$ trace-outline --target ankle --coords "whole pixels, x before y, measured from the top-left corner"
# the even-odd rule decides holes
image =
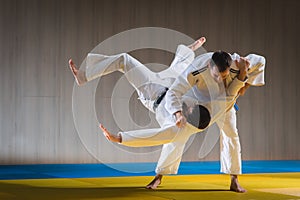
[[[118,143],[122,143],[122,136],[119,132],[119,134],[117,134]]]
[[[161,180],[163,176],[164,175],[158,174],[154,177],[157,179]]]
[[[231,183],[235,183],[238,182],[238,178],[237,175],[232,175],[230,176],[231,180]]]

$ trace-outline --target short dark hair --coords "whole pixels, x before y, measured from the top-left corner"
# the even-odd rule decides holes
[[[183,115],[186,117],[187,121],[188,122],[192,125],[199,128],[200,129],[205,129],[209,124],[211,120],[210,112],[209,112],[207,108],[201,105],[197,105],[192,108],[192,111],[190,111],[189,112],[188,107],[184,101],[182,107],[183,111]]]
[[[212,56],[211,63],[210,62],[211,66],[212,66],[216,65],[218,68],[219,72],[223,72],[228,68],[231,66],[232,60],[231,56],[227,53],[223,51],[216,51],[218,52],[214,52]]]

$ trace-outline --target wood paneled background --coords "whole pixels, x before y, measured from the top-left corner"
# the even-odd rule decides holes
[[[89,163],[98,162],[81,142],[74,125],[72,110],[72,95],[74,80],[67,66],[68,59],[72,57],[76,63],[81,63],[88,52],[101,42],[109,37],[126,30],[142,27],[163,27],[181,32],[193,38],[207,36],[206,50],[212,51],[221,49],[230,52],[237,52],[243,55],[254,53],[263,55],[267,58],[266,75],[266,86],[251,88],[244,97],[239,99],[238,125],[242,147],[243,160],[264,159],[268,160],[285,159],[300,159],[300,121],[298,100],[300,96],[299,81],[299,43],[300,0],[283,0],[279,1],[265,0],[160,0],[42,0],[0,0],[0,158],[0,164],[39,163]],[[100,115],[110,128],[113,124],[110,115],[101,115],[101,111],[109,105],[110,99],[103,94],[117,81],[121,74],[114,73],[101,80],[101,86],[98,86],[96,107],[99,109]],[[99,137],[99,145],[95,148],[105,152],[110,162],[155,161],[157,157],[139,159],[114,153],[110,146],[105,145],[104,137]],[[155,62],[168,64],[173,56],[165,52],[155,51],[133,52],[143,63]],[[192,145],[184,156],[184,160],[198,160],[199,145],[203,139],[203,135],[196,135]],[[144,112],[133,112],[132,117],[140,124],[146,123],[149,118]],[[218,145],[202,160],[219,160]],[[133,94],[131,110],[143,109]],[[160,150],[154,146],[151,150]],[[147,151],[140,148],[139,152]]]

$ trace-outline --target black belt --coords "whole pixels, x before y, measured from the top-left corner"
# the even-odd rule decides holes
[[[154,112],[159,105],[165,96],[168,90],[168,88],[165,88],[165,91],[160,94],[154,102],[153,107]]]

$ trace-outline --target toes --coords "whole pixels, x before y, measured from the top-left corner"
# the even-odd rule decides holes
[[[105,127],[101,124],[99,125],[100,129],[103,129],[101,130],[106,131]]]
[[[72,70],[73,71],[77,71],[77,70],[76,66],[72,60],[71,58],[69,61],[69,65]]]
[[[148,185],[147,184],[146,189],[156,189],[156,187],[152,185]]]

